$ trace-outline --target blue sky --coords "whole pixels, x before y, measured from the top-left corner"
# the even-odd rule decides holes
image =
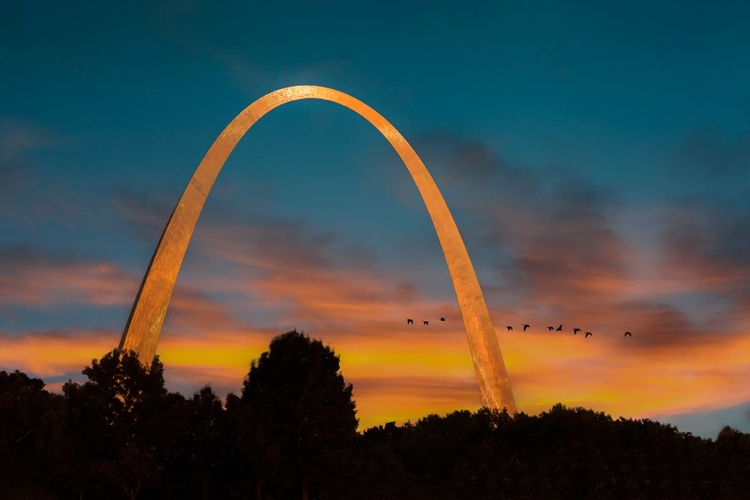
[[[0,7],[0,335],[0,368],[21,368],[54,384],[78,375],[84,364],[116,344],[158,236],[182,189],[214,138],[241,109],[268,92],[287,85],[317,84],[347,92],[377,109],[411,142],[434,176],[456,218],[484,288],[521,410],[537,412],[559,401],[628,416],[671,419],[686,429],[713,437],[725,422],[750,432],[750,235],[750,63],[750,8],[741,2],[631,2],[613,6],[595,2],[486,2],[378,3],[132,2],[125,6],[43,1],[9,3]],[[330,343],[342,357],[343,374],[354,383],[362,421],[370,424],[479,405],[471,366],[445,265],[423,204],[396,155],[366,121],[332,103],[305,101],[279,108],[255,125],[232,155],[213,190],[185,262],[160,349],[172,388],[188,393],[207,381],[223,391],[237,391],[250,361],[275,335],[295,326]],[[590,327],[599,343],[545,335],[547,323]],[[448,315],[457,321],[429,330],[406,330],[403,317]],[[508,336],[504,325],[534,324],[528,337]],[[220,352],[239,351],[248,359],[227,362]],[[619,337],[626,328],[636,333],[629,345]],[[62,342],[79,348],[56,356]]]

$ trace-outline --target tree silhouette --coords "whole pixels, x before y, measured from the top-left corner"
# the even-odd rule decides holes
[[[68,447],[63,433],[65,422],[65,408],[63,398],[59,395],[50,393],[44,390],[44,382],[17,371],[10,373],[0,370],[0,497],[17,497],[30,498],[43,497],[50,485],[67,474],[66,468]]]
[[[82,385],[70,381],[62,387],[68,405],[70,418],[69,431],[71,436],[82,445],[88,460],[88,469],[94,477],[93,483],[84,486],[106,488],[107,483],[117,487],[133,500],[144,486],[154,483],[160,478],[162,466],[159,456],[161,452],[157,446],[165,412],[167,391],[164,386],[163,367],[157,356],[149,368],[141,364],[136,353],[114,350],[84,369],[82,373],[90,379]],[[96,478],[105,485],[96,485]]]
[[[703,439],[656,421],[613,418],[603,413],[558,404],[540,415],[510,414],[484,408],[476,412],[461,410],[445,416],[433,415],[399,426],[392,422],[358,434],[352,390],[340,373],[339,359],[329,347],[293,331],[272,340],[269,350],[252,363],[240,397],[228,394],[225,406],[208,385],[189,398],[164,390],[163,366],[156,358],[150,369],[140,364],[135,353],[113,351],[84,369],[88,382],[64,384],[64,396],[46,392],[42,381],[18,372],[0,371],[0,498],[165,498],[196,499],[299,498],[380,500],[384,498],[435,499],[511,499],[704,498],[745,499],[750,488],[750,435],[725,426],[715,440]]]
[[[223,491],[226,487],[227,472],[238,457],[231,453],[230,443],[235,435],[230,433],[227,424],[227,416],[221,401],[210,386],[204,386],[188,400],[176,394],[169,394],[168,412],[165,417],[165,425],[161,432],[158,448],[163,451],[164,468],[164,487],[180,498],[225,498]]]
[[[352,398],[352,386],[346,384],[340,372],[339,359],[331,349],[318,340],[313,340],[293,330],[273,339],[268,352],[264,352],[257,361],[252,363],[242,391],[242,400],[244,411],[242,439],[249,454],[249,464],[255,484],[255,497],[261,498],[266,485],[278,495],[285,497],[298,495],[305,500],[334,483],[336,479],[347,475],[346,459],[358,437],[355,404]]]

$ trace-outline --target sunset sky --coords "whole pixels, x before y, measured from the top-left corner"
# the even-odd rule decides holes
[[[711,438],[726,424],[750,433],[750,6],[740,2],[593,2],[431,2],[428,10],[422,2],[228,2],[176,1],[127,1],[119,9],[106,2],[4,1],[0,7],[0,370],[18,369],[42,378],[53,391],[118,344],[143,273],[176,201],[211,143],[238,112],[261,96],[283,86],[306,84],[329,86],[357,97],[385,116],[416,149],[442,191],[466,242],[492,315],[519,409],[533,415],[558,402],[627,417],[656,419]],[[372,126],[346,108],[327,102],[303,100],[276,109],[249,130],[218,178],[189,247],[157,351],[166,367],[167,388],[188,395],[209,382],[221,396],[239,391],[250,364],[277,335],[295,328],[330,345],[340,357],[344,378],[353,384],[361,428],[481,405],[456,299],[434,230],[413,182],[394,151]],[[574,326],[593,333],[591,338],[571,334]],[[549,333],[546,326],[560,324],[564,333]]]

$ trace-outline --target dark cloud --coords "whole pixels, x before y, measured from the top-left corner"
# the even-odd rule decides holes
[[[57,147],[60,142],[60,138],[54,134],[46,130],[21,121],[0,115],[0,208],[8,205],[15,200],[23,189],[32,184],[34,180],[33,165],[27,158],[29,152]]]
[[[420,134],[414,137],[412,141],[415,148],[429,166],[430,171],[440,172],[448,182],[458,180],[468,182],[473,184],[482,183],[490,179],[496,178],[502,170],[504,166],[496,154],[480,142],[460,136],[446,130],[442,130]]]
[[[539,196],[541,182],[536,175],[522,168],[512,165],[483,143],[448,131],[442,130],[418,135],[413,141],[415,149],[436,178],[439,186],[450,186],[451,191],[458,190],[464,194],[460,203],[468,203],[472,198],[467,192],[476,193],[477,189],[485,196],[494,196],[492,201],[496,203],[508,203]]]
[[[738,318],[746,317],[750,308],[750,227],[750,210],[745,206],[738,206],[713,200],[685,200],[668,212],[667,221],[659,237],[659,241],[667,272],[684,280],[700,283],[720,299],[727,303],[726,312]]]
[[[179,194],[164,195],[143,191],[135,191],[125,188],[119,188],[114,194],[110,203],[111,210],[115,216],[123,219],[134,228],[138,238],[148,243],[155,245],[158,241],[178,199]]]
[[[709,177],[734,178],[750,184],[750,134],[734,138],[729,138],[710,128],[706,128],[696,132],[683,143],[675,152],[674,167],[680,173],[705,178]]]
[[[97,339],[101,337],[116,337],[117,332],[113,330],[105,328],[83,329],[78,328],[70,330],[62,329],[53,329],[28,331],[21,335],[0,331],[0,340],[8,342],[13,341],[20,341],[24,339],[33,339],[40,344],[47,342],[69,342],[72,346],[78,341],[84,341],[88,339]]]
[[[699,199],[682,201],[671,208],[667,215],[665,226],[660,236],[662,248],[668,258],[689,268],[693,268],[697,271],[702,268],[720,266],[733,267],[740,266],[745,267],[750,266],[750,212],[745,205],[740,207],[714,200]]]
[[[69,146],[72,142],[71,138],[32,123],[7,117],[0,116],[0,210],[18,225],[35,225],[44,220],[51,220],[68,225],[81,225],[81,220],[98,213],[87,206],[80,193],[74,193],[70,185],[42,173],[46,169],[55,162],[41,157],[38,153],[60,150]]]
[[[644,301],[632,301],[618,304],[621,316],[627,319],[627,330],[632,331],[636,335],[635,342],[623,342],[623,348],[652,350],[657,349],[664,349],[676,351],[686,348],[709,344],[712,340],[719,340],[709,331],[696,327],[684,312],[673,306],[661,303],[651,303]],[[618,336],[624,333],[618,331]]]
[[[527,222],[523,226],[511,227],[518,235],[515,239],[514,251],[516,255],[516,263],[522,275],[535,284],[535,290],[557,289],[569,299],[575,294],[589,291],[602,279],[626,279],[627,267],[625,260],[629,250],[621,238],[612,228],[609,213],[612,207],[606,195],[579,181],[568,180],[556,186],[545,197],[532,200],[529,209],[532,213],[526,216]]]
[[[480,232],[480,238],[473,241],[469,231],[463,231],[472,246],[482,245],[484,251],[493,253],[496,278],[518,290],[533,294],[549,296],[550,289],[570,300],[578,294],[591,292],[590,284],[603,277],[622,280],[627,276],[626,258],[630,250],[612,227],[612,219],[622,204],[613,190],[597,188],[581,178],[561,169],[551,169],[541,172],[512,165],[483,144],[444,131],[421,138],[421,144],[437,168],[438,184],[450,186],[452,192],[460,191],[458,209],[473,212],[475,226],[469,229]]]
[[[0,208],[10,204],[16,198],[17,194],[24,186],[28,185],[28,176],[26,176],[20,167],[12,162],[8,162],[0,160]]]

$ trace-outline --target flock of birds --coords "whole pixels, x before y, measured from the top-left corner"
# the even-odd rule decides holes
[[[555,331],[558,332],[563,332],[563,326],[561,323],[558,327],[548,326],[547,329],[551,332]],[[576,327],[572,330],[574,335],[576,335],[583,330],[580,328]],[[523,324],[523,332],[527,331],[531,326],[528,324]],[[586,338],[593,335],[593,333],[589,331],[585,331],[584,338]],[[632,337],[632,333],[629,331],[625,331],[623,337]],[[510,325],[506,326],[508,332],[514,331],[513,326]],[[414,324],[414,320],[410,318],[407,318],[407,324]],[[422,322],[424,326],[429,326],[429,320],[423,320]],[[445,317],[440,317],[439,321],[445,321]]]
[[[548,326],[547,329],[551,332],[555,331],[558,332],[563,332],[563,325],[561,324],[556,328],[553,326]],[[580,328],[576,327],[572,329],[574,335],[576,335],[583,330]],[[585,331],[584,338],[586,338],[593,335],[593,333],[589,331]],[[629,331],[625,331],[623,337],[632,337],[632,333]],[[524,332],[531,327],[529,324],[523,324],[523,330]],[[506,327],[509,332],[514,330],[513,326],[508,325]]]
[[[414,324],[414,320],[410,318],[407,318],[407,324]],[[427,320],[423,320],[423,325],[425,326],[429,326],[429,321]],[[439,320],[444,322],[445,320],[445,318],[444,317],[440,317]]]

